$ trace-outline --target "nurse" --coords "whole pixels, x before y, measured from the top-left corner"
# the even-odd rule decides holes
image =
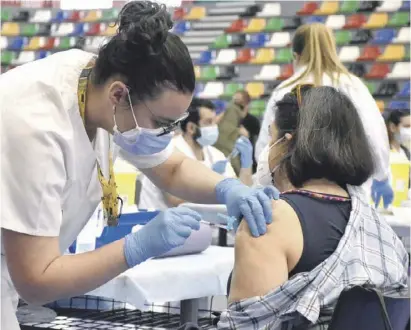
[[[389,182],[389,144],[384,121],[375,101],[365,85],[360,79],[349,72],[340,61],[336,52],[335,41],[331,30],[321,23],[313,23],[300,26],[296,31],[292,43],[295,72],[293,76],[283,82],[274,90],[268,103],[264,116],[259,137],[256,144],[255,157],[263,162],[267,157],[268,144],[270,139],[269,134],[269,126],[274,120],[273,106],[297,85],[310,83],[319,86],[332,86],[345,93],[351,100],[357,108],[373,151],[377,168],[373,176],[372,193],[376,203],[382,198],[386,207],[393,202],[393,191]]]
[[[1,307],[2,329],[13,330],[19,329],[15,313],[18,295],[30,303],[43,304],[60,298],[83,294],[101,285],[128,269],[184,243],[191,231],[199,228],[200,215],[190,210],[182,208],[169,209],[160,214],[140,231],[95,251],[72,256],[62,254],[75,239],[102,199],[107,224],[115,225],[121,212],[121,204],[117,196],[113,165],[119,146],[121,155],[143,171],[157,186],[181,198],[199,203],[226,203],[230,215],[246,219],[255,236],[266,233],[266,223],[271,222],[271,198],[276,197],[277,191],[252,190],[235,179],[226,179],[169,147],[171,133],[186,114],[195,86],[195,77],[192,61],[186,47],[177,36],[169,32],[172,22],[165,7],[148,1],[131,1],[122,9],[118,21],[118,33],[100,49],[98,56],[79,50],[68,50],[14,69],[0,76],[1,132],[1,166],[2,288]]]

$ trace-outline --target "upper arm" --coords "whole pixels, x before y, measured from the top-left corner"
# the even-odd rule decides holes
[[[261,296],[278,287],[288,280],[288,273],[295,265],[302,253],[303,239],[301,228],[298,218],[293,209],[283,200],[273,201],[273,221],[267,228],[267,234],[254,239],[249,231],[246,221],[242,221],[236,234],[235,247],[235,263],[231,285],[229,298],[230,302],[257,296]]]

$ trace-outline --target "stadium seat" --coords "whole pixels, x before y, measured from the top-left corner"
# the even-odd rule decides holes
[[[365,82],[365,84],[369,91],[371,95],[374,95],[376,93],[377,89],[377,84],[374,82],[369,81]]]
[[[385,49],[383,53],[376,59],[379,61],[399,61],[404,60],[405,56],[405,47],[402,45],[388,45]]]
[[[283,30],[294,30],[298,28],[302,23],[301,18],[297,17],[292,17],[294,18],[287,18],[283,20]]]
[[[43,44],[41,48],[44,50],[50,50],[54,48],[55,46],[55,38],[53,37],[47,37],[44,44]]]
[[[349,65],[347,69],[348,69],[348,71],[352,73],[358,77],[362,77],[364,76],[366,72],[364,64],[358,63],[353,63]]]
[[[254,18],[250,20],[248,24],[243,30],[243,32],[248,33],[253,33],[260,32],[264,30],[266,24],[266,20],[263,18]]]
[[[20,25],[20,35],[27,36],[34,36],[38,33],[39,29],[39,25],[37,24],[25,23]]]
[[[225,111],[227,106],[227,102],[223,100],[214,100],[212,101],[215,107],[215,110],[217,115],[224,112]]]
[[[315,10],[313,14],[318,15],[331,15],[339,11],[339,5],[338,1],[324,1],[319,9]]]
[[[378,100],[376,102],[377,106],[379,109],[381,113],[383,113],[385,109],[385,105],[384,101]]]
[[[104,21],[112,22],[116,21],[117,17],[118,17],[119,11],[117,8],[114,8],[110,9],[106,9],[102,11],[102,15],[101,20]]]
[[[281,70],[279,65],[264,65],[261,69],[259,73],[260,74],[255,75],[254,78],[256,80],[263,80],[261,81],[268,80],[268,81],[275,80],[281,74]]]
[[[19,11],[14,13],[12,19],[12,21],[17,22],[27,22],[29,21],[30,13],[26,10],[21,10]]]
[[[396,36],[393,40],[394,43],[409,43],[410,41],[410,27],[402,27],[399,31],[397,37]]]
[[[325,23],[326,25],[326,26],[334,30],[338,30],[343,28],[345,24],[346,20],[346,19],[345,15],[329,15]]]
[[[409,12],[410,10],[410,0],[404,0],[400,9],[402,11],[404,11]]]
[[[267,34],[263,33],[257,33],[259,34],[254,34],[248,35],[246,36],[247,44],[246,42],[246,47],[257,48],[264,47],[265,44],[267,40]]]
[[[230,64],[234,62],[237,56],[236,50],[234,49],[225,49],[218,52],[216,59],[212,62],[215,64]]]
[[[335,34],[335,38],[337,46],[340,46],[345,45],[350,43],[351,39],[351,31],[347,31],[341,30],[343,31],[336,31]]]
[[[214,80],[217,78],[218,74],[218,68],[214,66],[205,66],[207,67],[203,67],[201,71],[201,75],[200,78],[204,80]]]
[[[222,97],[231,99],[234,94],[238,91],[243,89],[243,84],[239,83],[229,83],[225,85],[224,92],[222,96]]]
[[[285,47],[289,45],[291,41],[291,36],[289,32],[276,32],[274,33],[273,33],[270,40],[266,42],[265,46],[268,47]]]
[[[44,41],[44,37],[34,37],[30,39],[27,45],[24,46],[24,50],[33,50],[33,51],[41,49],[45,42]]]
[[[43,51],[39,51],[34,54],[35,56],[35,60],[36,60],[42,59],[50,55],[52,53],[45,51],[41,50]]]
[[[235,34],[230,36],[230,42],[229,47],[231,48],[240,47],[244,47],[246,42],[246,38],[244,34]]]
[[[327,18],[328,17],[322,16],[309,16],[308,18],[307,16],[306,22],[307,24],[316,23],[320,23],[324,24]]]
[[[362,53],[358,58],[358,61],[373,61],[377,59],[381,54],[381,51],[379,47],[377,46],[371,45],[373,46],[367,46],[363,48]]]
[[[391,42],[395,36],[395,30],[393,29],[389,29],[385,28],[387,29],[383,29],[375,31],[374,37],[372,41],[370,41],[374,44],[387,44],[391,43]]]
[[[16,36],[20,35],[20,27],[18,23],[12,22],[4,22],[2,25],[1,31],[1,35],[4,36]]]
[[[280,16],[281,14],[281,5],[278,3],[267,3],[269,4],[265,4],[262,10],[258,13],[257,14],[258,17],[269,17]]]
[[[8,49],[18,51],[24,48],[25,44],[27,44],[27,38],[24,38],[19,36],[9,40],[8,45]]]
[[[274,49],[264,48],[262,48],[257,50],[255,57],[250,60],[250,63],[255,64],[267,64],[271,63],[274,59],[275,53],[274,54]]]
[[[357,29],[361,28],[364,23],[365,23],[367,19],[366,18],[363,14],[353,14],[346,19],[346,23],[343,28],[346,29]]]
[[[110,24],[102,24],[101,28],[100,26],[100,31],[101,31],[100,35],[105,36],[114,36],[117,32],[117,26],[109,23]]]
[[[54,36],[66,36],[70,34],[74,31],[74,24],[72,23],[63,23],[59,24],[53,24],[51,28],[51,35]]]
[[[225,30],[225,31],[229,33],[241,32],[247,26],[244,20],[243,19],[239,19],[235,21]]]
[[[409,99],[410,97],[410,81],[406,82],[401,90],[396,94],[396,98],[405,98]]]
[[[85,15],[81,20],[81,21],[91,23],[100,21],[102,17],[102,11],[100,10],[89,10]]]
[[[290,78],[294,73],[294,68],[292,64],[288,64],[281,67],[281,73],[279,77],[278,76],[278,80],[284,80]]]
[[[208,50],[206,50],[202,52],[201,51],[200,58],[196,60],[196,63],[199,64],[210,64],[213,58],[212,51]]]
[[[390,68],[388,64],[382,63],[375,63],[367,74],[365,74],[365,78],[370,79],[381,79],[385,78],[390,71]]]
[[[194,95],[198,96],[203,90],[204,90],[205,86],[204,84],[200,83],[197,82],[195,88]]]
[[[312,15],[318,8],[318,7],[317,3],[313,2],[305,2],[302,9],[298,11],[297,12],[298,15]]]
[[[260,5],[256,4],[251,5],[247,6],[245,10],[239,14],[240,17],[245,18],[251,18],[256,16],[261,10],[262,9]]]
[[[249,94],[251,98],[257,98],[261,97],[264,93],[264,84],[259,82],[251,82],[246,85],[246,90]]]
[[[1,8],[1,22],[3,22],[10,21],[12,17],[12,13],[9,9],[5,8]]]
[[[8,38],[6,37],[1,36],[0,39],[0,49],[2,50],[6,50],[8,47]]]
[[[393,15],[386,26],[393,27],[398,27],[409,26],[410,20],[410,16],[409,12],[398,12],[394,14]]]
[[[369,28],[371,29],[382,28],[386,26],[388,22],[388,14],[386,13],[375,13],[371,14],[367,21],[363,26],[363,28]]]
[[[86,37],[87,36],[95,36],[100,35],[101,31],[101,24],[99,23],[87,23],[84,28]]]
[[[84,27],[85,29],[85,25],[82,23],[78,23],[74,25],[74,31],[69,35],[74,36],[83,36],[85,34]]]
[[[357,11],[360,12],[374,12],[377,7],[378,7],[379,3],[379,1],[372,1],[366,0],[368,1],[363,1],[361,2],[359,7]]]
[[[190,22],[182,21],[178,22],[177,21],[173,29],[173,32],[180,35],[184,34],[184,33],[190,29]]]
[[[217,98],[224,93],[224,84],[221,82],[208,82],[205,86],[204,90],[200,93],[199,92],[199,97],[204,98]]]
[[[383,98],[387,97],[392,98],[397,92],[398,94],[398,86],[396,82],[384,82],[380,84],[380,85],[377,89],[373,94],[374,97],[379,98]]]
[[[34,14],[32,18],[31,17],[30,22],[35,23],[47,23],[51,21],[52,19],[52,14],[51,10],[47,10],[47,9],[45,10],[37,10]]]
[[[350,42],[350,44],[356,44],[354,45],[362,44],[366,44],[372,37],[370,30],[359,30],[354,33]]]
[[[356,0],[348,0],[344,1],[340,8],[340,13],[349,14],[357,12],[358,8],[359,8],[360,2]]]
[[[57,11],[51,20],[52,23],[61,23],[66,21],[68,17],[69,13],[67,11],[61,10],[59,11]]]
[[[281,63],[291,63],[293,59],[293,55],[292,50],[291,48],[282,48],[278,50],[275,56],[274,62]]]
[[[388,78],[399,79],[409,79],[410,75],[410,63],[408,62],[398,62],[396,63],[395,63],[393,68],[391,72],[387,75]]]
[[[11,64],[16,65],[21,65],[30,62],[34,61],[36,59],[35,52],[31,51],[21,51],[18,56],[15,58],[14,59]]]
[[[230,65],[228,66],[224,66],[219,68],[217,79],[218,80],[227,80],[231,81],[236,77],[238,76],[238,70],[234,65]]]
[[[355,46],[343,46],[340,50],[339,55],[339,59],[343,62],[354,62],[358,59],[360,55],[360,51],[359,47]]]
[[[173,14],[173,20],[175,21],[182,20],[186,13],[185,8],[181,7],[177,7],[179,8],[175,8]]]
[[[410,109],[410,105],[408,101],[402,101],[394,100],[396,101],[391,101],[388,105],[387,109],[392,110],[408,110]]]
[[[67,18],[66,21],[73,22],[78,22],[80,19],[80,12],[76,10],[75,10],[69,13]]]
[[[251,53],[251,49],[247,48],[245,49],[240,49],[238,53],[237,57],[233,63],[238,64],[248,63],[251,59],[252,58]]]
[[[269,32],[273,32],[280,31],[283,29],[284,21],[282,18],[270,18],[272,19],[268,19],[268,20],[265,27],[265,31]]]
[[[185,20],[198,20],[203,19],[206,15],[206,8],[204,7],[199,7],[195,6],[197,7],[192,7],[189,13],[187,13],[184,17]]]
[[[61,50],[64,50],[69,49],[75,46],[76,41],[77,40],[73,37],[64,36],[57,39],[56,38],[55,47],[56,47]]]
[[[410,58],[410,49],[411,48],[407,47],[406,48],[405,60],[408,60],[409,62]]]
[[[213,43],[211,47],[217,49],[221,49],[230,47],[229,46],[229,39],[228,35],[224,34],[219,36],[218,36]]]
[[[13,61],[15,59],[16,53],[11,51],[6,50],[2,50],[1,55],[1,64],[4,65],[10,65]]]
[[[381,2],[383,3],[375,9],[378,12],[396,12],[401,8],[402,2],[401,0],[386,0]]]
[[[266,108],[266,101],[264,100],[253,100],[250,104],[249,109],[249,113],[259,118],[262,118]]]

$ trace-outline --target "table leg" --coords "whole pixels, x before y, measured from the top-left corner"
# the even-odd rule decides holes
[[[224,229],[219,228],[218,245],[219,246],[226,247],[227,245],[227,231]]]
[[[198,320],[199,299],[197,298],[195,299],[191,299],[183,300],[181,301],[180,312],[180,324],[182,325],[188,322],[191,322],[197,324]]]

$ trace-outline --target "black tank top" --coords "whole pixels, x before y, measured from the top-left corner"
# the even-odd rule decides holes
[[[303,235],[303,251],[300,259],[294,268],[289,274],[289,278],[296,274],[303,272],[309,272],[326,259],[336,250],[337,246],[345,231],[346,226],[348,222],[351,210],[351,203],[349,200],[345,201],[335,201],[321,198],[314,196],[309,196],[296,192],[290,193],[282,194],[280,198],[288,203],[295,211],[299,219]],[[227,287],[227,292],[229,293],[231,278],[230,274]]]

